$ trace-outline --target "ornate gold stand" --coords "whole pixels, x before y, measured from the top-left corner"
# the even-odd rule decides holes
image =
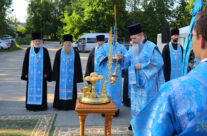
[[[85,77],[84,80],[91,82],[92,85],[87,85],[89,86],[84,87],[81,89],[83,93],[82,92],[82,96],[79,99],[80,102],[90,104],[101,104],[108,103],[110,102],[110,98],[107,95],[105,91],[102,91],[99,98],[97,96],[95,92],[95,88],[94,86],[95,82],[102,80],[103,80],[103,76],[101,75],[98,76],[98,74],[94,72],[90,74],[90,76]]]

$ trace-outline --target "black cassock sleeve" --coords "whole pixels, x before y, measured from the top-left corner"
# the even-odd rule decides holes
[[[60,64],[60,57],[61,49],[57,51],[55,57],[53,67],[52,81],[57,81],[59,78]]]
[[[85,77],[90,75],[90,73],[94,72],[94,58],[95,48],[93,48],[89,55],[86,68]]]
[[[80,57],[78,51],[74,50],[75,52],[75,59],[74,72],[75,70],[74,76],[75,82],[78,83],[83,82],[82,68],[81,63]]]
[[[52,74],[51,63],[49,53],[47,49],[43,47],[44,51],[44,66],[43,73],[47,75],[46,81],[47,80],[48,81],[52,81]]]
[[[166,82],[170,80],[170,76],[171,66],[170,53],[169,48],[169,44],[168,44],[164,46],[162,53],[163,60],[164,62],[164,72],[165,80]]]
[[[29,63],[29,56],[30,48],[30,47],[26,49],[28,50],[26,50],[23,62],[22,71],[21,80],[28,80],[25,76],[27,75],[28,77]]]

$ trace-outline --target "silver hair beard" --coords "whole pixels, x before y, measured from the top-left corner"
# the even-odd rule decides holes
[[[64,44],[63,49],[65,54],[70,54],[72,51],[72,46],[68,47],[67,48]]]
[[[34,45],[35,48],[40,48],[41,45]]]
[[[140,45],[137,43],[133,43],[132,49],[133,53],[133,55],[137,55],[139,53],[140,49]]]

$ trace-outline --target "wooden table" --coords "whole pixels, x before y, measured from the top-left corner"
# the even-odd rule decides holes
[[[98,105],[84,104],[79,102],[79,98],[78,100],[77,98],[75,111],[77,112],[80,122],[80,136],[84,136],[84,127],[86,116],[89,114],[105,114],[105,136],[111,136],[111,127],[113,116],[117,110],[116,106],[114,104],[112,100],[110,103]]]

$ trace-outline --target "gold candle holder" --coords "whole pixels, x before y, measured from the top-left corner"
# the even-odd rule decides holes
[[[84,87],[81,89],[83,93],[82,92],[82,96],[79,100],[81,101],[79,102],[90,104],[102,104],[110,102],[110,98],[105,94],[102,93],[100,98],[98,98],[96,93],[95,92],[95,84],[98,80],[99,81],[103,80],[103,76],[102,75],[98,75],[98,74],[94,72],[90,74],[90,76],[85,77],[84,80],[90,82],[91,82],[91,86],[88,86]]]

